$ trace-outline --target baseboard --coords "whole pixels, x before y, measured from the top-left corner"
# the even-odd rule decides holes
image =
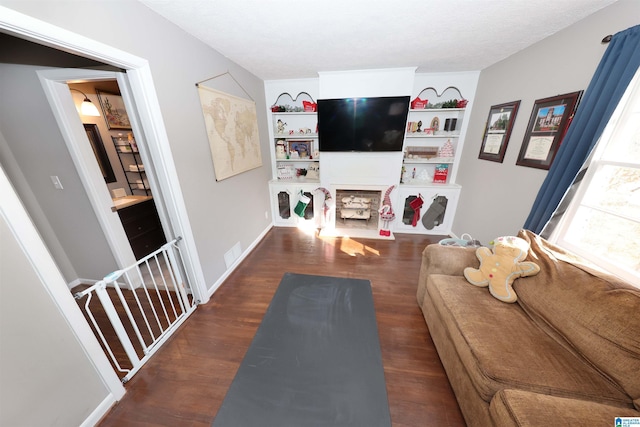
[[[69,289],[70,290],[79,285],[83,284],[91,286],[92,285],[98,282],[98,280],[86,279],[78,278],[68,283],[67,285]]]
[[[213,295],[220,286],[246,257],[257,245],[271,229],[273,226],[273,224],[269,224],[265,230],[255,239],[249,247],[245,249],[242,253],[235,261],[225,272],[214,284],[208,291],[209,298]]]
[[[83,422],[79,427],[92,427],[98,425],[104,416],[108,413],[111,408],[117,401],[113,394],[109,393],[108,395]]]

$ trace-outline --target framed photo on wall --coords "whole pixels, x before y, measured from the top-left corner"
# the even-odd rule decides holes
[[[582,95],[583,90],[562,95],[536,100],[532,112],[527,129],[516,164],[524,166],[548,170],[557,152]]]
[[[506,150],[518,110],[520,104],[520,100],[492,106],[485,126],[485,130],[478,158],[501,163],[503,162]]]
[[[107,125],[109,129],[116,129],[131,130],[131,125],[122,97],[116,94],[95,90]]]

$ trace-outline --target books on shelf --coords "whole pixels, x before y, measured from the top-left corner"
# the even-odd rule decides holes
[[[435,167],[434,175],[433,180],[434,183],[446,183],[447,181],[449,166],[448,164],[437,164]]]

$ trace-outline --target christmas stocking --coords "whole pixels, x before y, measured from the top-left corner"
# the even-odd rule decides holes
[[[446,209],[447,203],[447,198],[443,196],[436,196],[428,209],[423,217],[422,222],[425,228],[429,230],[442,223]]]
[[[414,215],[412,221],[412,226],[415,227],[420,217],[420,209],[424,202],[422,197],[420,193],[416,198],[409,203],[410,207],[414,210]]]
[[[307,206],[311,200],[310,198],[305,195],[304,195],[301,191],[297,203],[294,209],[294,212],[300,217],[304,217],[304,213]]]

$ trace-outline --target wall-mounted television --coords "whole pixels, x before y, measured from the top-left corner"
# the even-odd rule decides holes
[[[319,150],[335,152],[349,151],[364,152],[379,152],[402,151],[409,107],[410,96],[389,97],[348,98],[338,99],[319,99],[317,107]]]

